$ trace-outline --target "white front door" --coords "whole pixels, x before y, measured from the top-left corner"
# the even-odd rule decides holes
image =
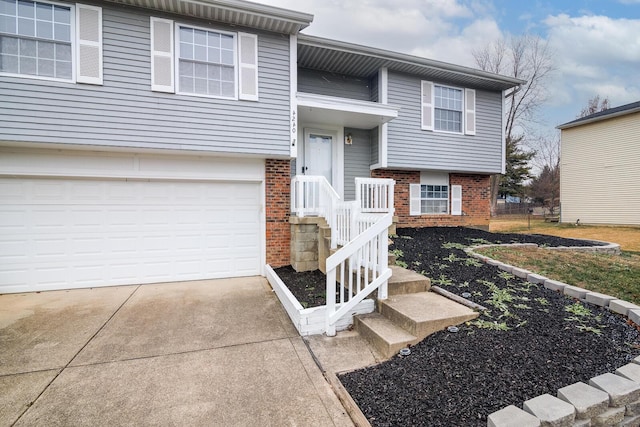
[[[304,164],[302,170],[305,175],[314,176],[324,176],[330,184],[333,184],[333,170],[332,165],[334,140],[335,136],[330,133],[320,132],[310,130],[306,132],[305,139]]]

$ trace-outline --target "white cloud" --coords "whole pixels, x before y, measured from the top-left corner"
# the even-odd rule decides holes
[[[640,20],[624,19],[615,19],[605,16],[587,16],[571,17],[565,14],[547,17],[545,23],[548,27],[548,35],[550,43],[555,53],[559,79],[551,84],[554,88],[552,92],[560,94],[560,85],[564,86],[564,95],[552,98],[553,104],[558,105],[563,103],[582,105],[590,98],[598,94],[609,98],[613,106],[620,105],[640,99],[640,93],[637,86],[637,68],[640,63]],[[568,90],[572,97],[565,96]]]

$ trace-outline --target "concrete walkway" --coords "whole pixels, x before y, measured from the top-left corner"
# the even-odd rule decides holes
[[[0,426],[156,425],[349,426],[353,424],[322,375],[264,278],[248,278],[151,285],[0,295]]]

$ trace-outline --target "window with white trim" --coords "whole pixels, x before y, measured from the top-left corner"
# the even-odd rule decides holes
[[[462,133],[463,95],[462,89],[438,85],[434,85],[434,129],[437,131],[444,131],[449,132]]]
[[[448,214],[449,210],[449,190],[448,185],[432,185],[428,184],[426,185],[420,185],[420,209],[422,214]]]
[[[0,0],[0,72],[21,75],[45,77],[66,80],[73,80],[72,7],[38,1],[16,0]]]
[[[423,130],[464,134],[467,135],[476,135],[476,91],[473,89],[465,89],[442,85],[427,81],[421,81],[421,129]]]
[[[258,101],[258,35],[249,33],[219,31],[215,29],[193,27],[162,18],[150,17],[151,56],[151,90],[158,92],[176,93],[219,98]]]
[[[178,92],[185,93],[230,98],[236,98],[236,44],[235,35],[179,25],[178,30]]]

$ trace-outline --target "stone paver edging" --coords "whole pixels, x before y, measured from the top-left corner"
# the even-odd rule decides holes
[[[488,427],[557,426],[640,426],[640,355],[633,362],[618,369],[613,373],[608,373],[592,378],[588,385],[580,382],[564,387],[557,392],[557,397],[546,394],[529,400],[523,403],[523,409],[511,405],[489,415],[487,423]],[[475,252],[478,249],[497,246],[520,247],[539,247],[536,243],[480,245],[464,249],[467,254],[535,284],[540,284],[548,288],[585,302],[603,307],[629,318],[634,323],[640,325],[640,306],[603,294],[591,291],[550,279],[525,269],[506,264]],[[566,250],[620,254],[620,245],[606,242],[597,242],[605,244],[601,246],[573,247],[551,247],[545,248],[552,250]]]

